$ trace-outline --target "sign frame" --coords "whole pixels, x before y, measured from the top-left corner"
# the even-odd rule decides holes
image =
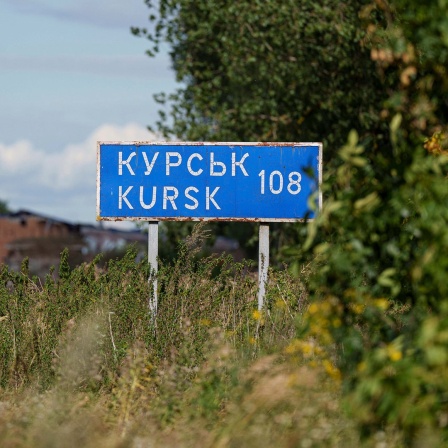
[[[250,146],[253,147],[283,147],[287,148],[314,147],[318,147],[317,154],[318,160],[316,165],[317,169],[317,203],[316,212],[321,211],[322,207],[322,193],[321,189],[322,179],[322,142],[212,142],[189,142],[177,141],[173,142],[167,141],[97,141],[97,202],[96,206],[97,220],[106,221],[226,221],[249,222],[301,222],[312,221],[314,217],[306,218],[263,218],[253,217],[201,216],[201,217],[189,216],[101,216],[101,145],[130,146],[170,146],[209,147],[219,146],[238,147]]]

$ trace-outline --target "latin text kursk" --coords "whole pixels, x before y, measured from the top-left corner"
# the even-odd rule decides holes
[[[224,176],[227,172],[227,167],[225,163],[220,161],[215,160],[215,156],[214,152],[210,152],[210,161],[204,161],[204,157],[198,153],[191,154],[185,161],[179,152],[166,152],[163,161],[163,156],[159,159],[159,152],[154,153],[151,158],[146,152],[142,152],[144,163],[144,175],[149,176],[157,162],[164,165],[165,173],[167,177],[176,175],[175,168],[181,166],[182,163],[186,163],[188,173],[192,176],[208,175],[214,177]],[[139,200],[140,206],[144,209],[151,209],[157,203],[157,186],[149,187],[149,193],[144,186],[139,186]],[[168,186],[160,187],[162,196],[162,204],[164,211],[169,207],[177,211],[176,201],[179,196],[179,190],[174,186]],[[186,209],[193,210],[197,209],[199,205],[199,201],[196,195],[200,193],[199,189],[193,186],[189,186],[182,192],[187,201],[184,205]],[[130,153],[127,158],[123,158],[123,153],[119,151],[118,158],[118,174],[123,176],[123,170],[127,169],[130,175],[135,176],[136,174],[131,164],[132,159],[138,154],[135,151]],[[244,162],[250,154],[246,153],[238,161],[236,158],[236,153],[232,152],[231,156],[230,173],[232,177],[236,176],[237,171],[245,176],[249,176],[244,166]],[[212,206],[219,210],[221,209],[215,197],[221,187],[216,187],[211,191],[210,187],[206,187],[202,195],[205,196],[205,207],[207,211]],[[127,196],[135,186],[130,186],[124,187],[119,185],[118,190],[118,208],[122,209],[125,203],[130,210],[134,208]]]

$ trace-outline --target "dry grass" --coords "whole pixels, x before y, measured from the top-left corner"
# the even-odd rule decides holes
[[[269,447],[360,446],[356,430],[343,411],[339,385],[313,357],[287,352],[296,337],[296,325],[307,305],[306,293],[302,283],[285,272],[272,273],[267,291],[266,308],[262,314],[256,311],[256,284],[245,263],[239,264],[226,257],[196,258],[200,233],[186,245],[174,265],[161,267],[159,274],[159,313],[155,327],[148,311],[148,299],[151,289],[147,282],[148,270],[146,263],[136,263],[132,251],[122,260],[112,261],[100,272],[94,264],[64,271],[57,281],[49,277],[43,285],[26,277],[26,268],[20,275],[3,268],[0,286],[0,314],[6,317],[0,321],[0,343],[3,354],[0,371],[0,438],[2,448],[93,447]]]

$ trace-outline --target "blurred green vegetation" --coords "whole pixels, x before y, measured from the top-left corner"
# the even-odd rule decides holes
[[[8,206],[8,202],[3,200],[0,200],[0,214],[5,214],[10,212],[10,210]]]

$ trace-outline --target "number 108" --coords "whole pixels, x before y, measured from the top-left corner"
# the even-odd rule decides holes
[[[283,175],[280,171],[276,170],[270,173],[269,178],[269,189],[272,194],[279,194],[283,191],[284,183]],[[301,192],[301,173],[294,171],[288,174],[288,179],[287,190],[290,194],[295,195]],[[260,179],[261,183],[260,188],[261,194],[265,194],[266,173],[263,169],[259,174]]]

